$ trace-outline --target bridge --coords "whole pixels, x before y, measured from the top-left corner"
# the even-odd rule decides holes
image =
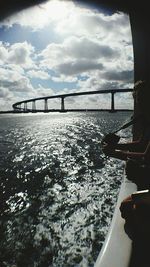
[[[116,93],[126,93],[131,92],[134,90],[132,89],[109,89],[107,90],[87,91],[81,92],[64,94],[48,96],[41,97],[29,99],[14,103],[12,106],[14,111],[19,112],[25,112],[23,113],[30,112],[34,113],[37,112],[54,112],[58,111],[58,112],[77,111],[102,111],[107,111],[114,112],[119,110],[120,111],[126,111],[130,109],[115,109],[115,101],[114,97]],[[109,109],[65,109],[65,98],[70,97],[80,96],[87,95],[95,95],[97,94],[111,94],[111,108]],[[60,109],[49,109],[48,104],[48,99],[55,99],[53,98],[57,98],[61,99],[61,102]],[[43,109],[37,109],[36,106],[36,102],[39,101],[43,101],[44,104]],[[28,108],[28,103],[31,103],[31,108]]]

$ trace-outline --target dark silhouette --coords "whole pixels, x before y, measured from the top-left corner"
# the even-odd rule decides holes
[[[134,141],[126,143],[118,143],[114,144],[108,143],[104,143],[103,148],[103,152],[108,156],[114,157],[123,160],[127,161],[126,168],[126,172],[128,179],[136,183],[139,189],[145,189],[150,186],[150,182],[149,178],[150,174],[150,121],[149,117],[150,109],[149,101],[150,99],[150,95],[149,84],[145,82],[141,82],[136,83],[134,88],[133,95],[136,103],[138,103],[139,109],[139,122],[143,131],[139,139]]]
[[[126,165],[126,169],[127,177],[137,184],[139,189],[148,189],[143,191],[138,191],[129,196],[123,200],[120,207],[121,215],[125,220],[124,229],[128,236],[133,240],[132,247],[132,253],[131,258],[130,267],[145,267],[150,266],[150,257],[148,247],[149,247],[150,231],[150,193],[149,189],[150,185],[150,120],[149,116],[150,112],[150,86],[148,82],[140,81],[135,84],[133,95],[136,105],[138,105],[139,124],[142,131],[141,135],[139,139],[128,143],[123,144],[119,143],[113,144],[114,145],[105,143],[103,149],[106,155],[120,159],[125,160],[129,159]]]
[[[150,266],[149,242],[150,236],[150,226],[149,228],[150,222],[150,194],[149,190],[144,190],[146,191],[142,191],[136,192],[122,201],[120,208],[121,214],[122,216],[125,220],[125,226],[124,224],[125,231],[129,237],[133,240],[132,246],[132,250],[131,259],[129,267],[146,267]]]

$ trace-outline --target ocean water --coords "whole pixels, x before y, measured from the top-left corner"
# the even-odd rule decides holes
[[[102,137],[107,133],[116,129],[131,117],[131,113],[119,112],[115,113],[101,112],[87,112],[83,113],[62,113],[11,115],[0,115],[0,199],[1,203],[0,216],[0,267],[89,267],[93,266],[101,248],[110,225],[119,190],[123,175],[123,169],[124,163],[119,160],[106,157],[102,152],[101,143]],[[131,137],[131,130],[125,130],[121,133],[123,141]]]

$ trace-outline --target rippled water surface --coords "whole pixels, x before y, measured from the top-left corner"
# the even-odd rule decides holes
[[[13,267],[84,267],[93,266],[100,250],[109,227],[111,220],[122,178],[123,168],[123,163],[118,160],[106,158],[102,152],[100,142],[104,134],[114,130],[130,117],[132,113],[107,113],[97,112],[88,113],[73,113],[10,115],[0,115],[0,182],[1,186],[0,197],[1,201],[0,222],[0,266]],[[124,131],[124,137],[128,133]]]

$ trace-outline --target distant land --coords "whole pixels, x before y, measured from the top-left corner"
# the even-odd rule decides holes
[[[134,110],[130,109],[117,109],[113,110],[109,109],[67,109],[63,110],[57,109],[53,109],[49,110],[25,110],[27,111],[21,110],[14,110],[0,111],[0,114],[6,114],[10,113],[14,114],[27,113],[37,113],[41,112],[45,113],[56,112],[66,113],[64,112],[90,112],[94,111],[93,112],[97,111],[102,112],[102,111],[113,112],[121,111],[125,112],[128,111],[130,112]]]
[[[6,111],[0,111],[0,114],[11,113],[17,113],[13,110],[10,110]]]

